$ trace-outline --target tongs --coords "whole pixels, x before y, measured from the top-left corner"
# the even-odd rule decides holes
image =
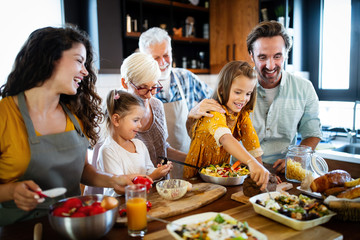
[[[169,161],[179,164],[194,168],[198,169],[198,170],[201,168],[190,164],[189,164],[179,161],[167,158],[167,157],[160,156],[157,158],[162,159],[161,161],[161,165],[163,165],[167,164],[168,160]]]

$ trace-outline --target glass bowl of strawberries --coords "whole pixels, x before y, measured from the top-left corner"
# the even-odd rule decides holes
[[[79,196],[63,199],[50,206],[50,210],[48,215],[50,224],[53,229],[65,237],[71,239],[97,239],[108,233],[115,223],[118,214],[119,202],[116,198],[99,194],[94,195]]]

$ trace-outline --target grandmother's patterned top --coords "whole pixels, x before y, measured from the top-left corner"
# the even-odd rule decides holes
[[[231,134],[239,141],[241,141],[244,147],[252,156],[257,157],[263,154],[256,131],[253,127],[248,111],[242,111],[236,114],[230,114],[227,110],[225,106],[221,106],[225,109],[226,113],[212,112],[213,117],[203,117],[199,119],[193,128],[192,133],[190,149],[185,161],[186,163],[200,167],[208,166],[211,164],[215,164],[230,163],[230,156],[220,144],[219,139],[225,134]],[[197,169],[185,166],[184,166],[184,178],[188,178],[196,175]]]

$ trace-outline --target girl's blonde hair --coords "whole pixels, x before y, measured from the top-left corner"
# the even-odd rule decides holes
[[[257,77],[256,71],[246,62],[242,61],[233,61],[226,64],[222,69],[219,74],[218,79],[218,83],[217,88],[212,97],[213,99],[217,100],[220,104],[224,105],[228,102],[231,88],[234,79],[240,76],[244,76],[253,79]],[[255,85],[249,101],[243,108],[243,110],[248,111],[253,111],[255,105],[256,99],[256,83]]]
[[[143,100],[139,97],[122,90],[116,90],[114,89],[109,92],[106,99],[107,108],[105,112],[106,124],[107,129],[110,129],[112,115],[117,114],[122,118],[126,116],[132,109],[135,106],[145,107],[144,104]]]
[[[158,64],[156,60],[154,60],[152,56],[144,53],[137,52],[130,55],[124,60],[120,70],[121,74],[121,78],[124,78],[127,85],[130,80],[134,85],[139,85],[147,83],[147,82],[156,81],[160,78],[161,74]]]

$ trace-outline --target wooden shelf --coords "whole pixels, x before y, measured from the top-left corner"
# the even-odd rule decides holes
[[[206,12],[209,12],[209,8],[202,7],[193,5],[189,3],[190,4],[181,3],[177,2],[173,2],[173,6],[178,7],[190,9]]]
[[[202,7],[200,6],[196,6],[189,3],[188,4],[184,3],[176,2],[168,0],[145,0],[142,2],[147,3],[151,3],[163,5],[172,5],[172,6],[186,9],[199,10],[197,11],[209,12],[209,8]]]
[[[171,5],[171,1],[169,0],[145,0],[142,2],[147,3],[152,3],[164,5]]]
[[[195,74],[209,74],[210,72],[210,70],[208,69],[186,69],[188,70]]]
[[[126,32],[126,37],[132,37],[139,38],[141,34],[141,32]]]
[[[196,42],[209,43],[209,39],[202,38],[188,37],[184,37],[172,36],[172,39],[175,41],[179,41],[192,42]]]
[[[200,38],[190,37],[184,37],[172,36],[172,39],[175,41],[192,42],[209,43],[209,39]],[[126,32],[126,37],[137,38],[139,38],[141,34],[141,32]]]

